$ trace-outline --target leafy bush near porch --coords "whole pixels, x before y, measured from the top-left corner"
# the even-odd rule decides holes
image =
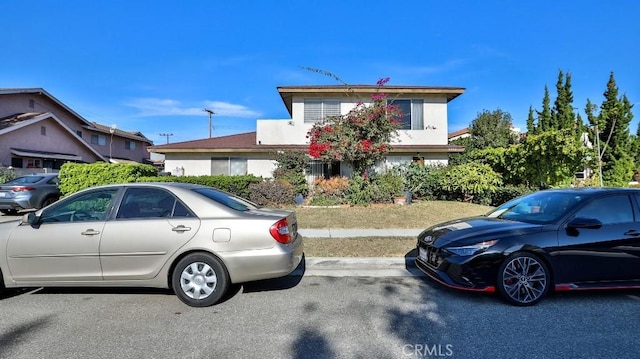
[[[294,188],[294,192],[303,196],[307,196],[309,192],[309,186],[305,174],[310,168],[308,160],[308,154],[304,151],[287,150],[283,151],[280,151],[275,154],[276,168],[273,172],[273,175],[276,180],[280,180],[290,183]]]
[[[157,175],[157,171],[153,166],[144,164],[116,164],[101,162],[89,164],[67,163],[62,165],[59,173],[60,185],[60,190],[65,196],[83,189],[94,186],[117,183],[126,183],[135,182],[142,177],[153,176]]]
[[[279,180],[266,180],[258,183],[253,183],[249,185],[250,194],[248,198],[253,202],[261,206],[280,205],[291,205],[294,201],[294,188],[290,183]]]
[[[15,178],[16,177],[15,172],[13,169],[2,167],[0,167],[0,183],[4,183]]]
[[[328,179],[319,179],[313,182],[313,191],[310,202],[311,205],[326,206],[346,204],[344,196],[345,191],[349,186],[349,179],[346,177],[333,177]]]

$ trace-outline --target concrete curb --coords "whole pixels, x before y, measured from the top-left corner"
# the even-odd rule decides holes
[[[329,228],[323,229],[299,229],[298,231],[303,237],[312,238],[341,238],[364,237],[415,237],[425,229],[351,229]]]
[[[289,276],[314,276],[337,277],[404,277],[425,276],[415,265],[415,257],[402,257],[386,258],[370,257],[366,258],[336,257],[312,257],[307,259]]]

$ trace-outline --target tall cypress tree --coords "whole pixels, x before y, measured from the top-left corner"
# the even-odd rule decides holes
[[[537,132],[537,127],[535,122],[534,111],[532,106],[530,106],[527,121],[526,123],[527,127],[527,134],[535,135]],[[640,128],[639,126],[639,130],[640,132]]]
[[[559,71],[558,80],[556,85],[557,97],[554,103],[554,107],[551,111],[553,120],[553,126],[557,129],[567,129],[576,128],[576,117],[573,108],[573,96],[571,88],[571,76],[568,72],[565,76],[561,70]]]
[[[602,158],[603,163],[602,167],[604,180],[607,185],[620,186],[625,186],[632,178],[635,169],[633,158],[631,154],[632,148],[632,141],[629,131],[629,125],[633,116],[631,112],[631,105],[625,95],[622,100],[618,98],[618,88],[616,84],[613,72],[611,72],[604,95],[605,99],[601,106],[597,121],[600,131],[600,141],[603,153]]]
[[[544,96],[542,106],[542,111],[537,111],[538,117],[538,132],[544,132],[553,129],[551,109],[550,108],[550,100],[548,87],[545,84]]]

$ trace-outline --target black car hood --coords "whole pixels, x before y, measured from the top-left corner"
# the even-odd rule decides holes
[[[484,241],[499,239],[506,236],[519,235],[534,232],[538,232],[542,230],[543,226],[539,224],[534,224],[522,222],[479,216],[450,221],[438,224],[427,229],[418,236],[419,241],[439,247],[454,245],[459,246],[469,245]]]

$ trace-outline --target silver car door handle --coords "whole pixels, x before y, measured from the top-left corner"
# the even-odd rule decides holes
[[[80,233],[83,235],[87,235],[91,236],[92,235],[97,235],[101,233],[92,229],[88,229]]]
[[[183,225],[178,225],[177,227],[173,227],[172,230],[172,231],[176,232],[180,232],[181,233],[186,231],[190,231],[191,229],[191,227],[187,227]]]

